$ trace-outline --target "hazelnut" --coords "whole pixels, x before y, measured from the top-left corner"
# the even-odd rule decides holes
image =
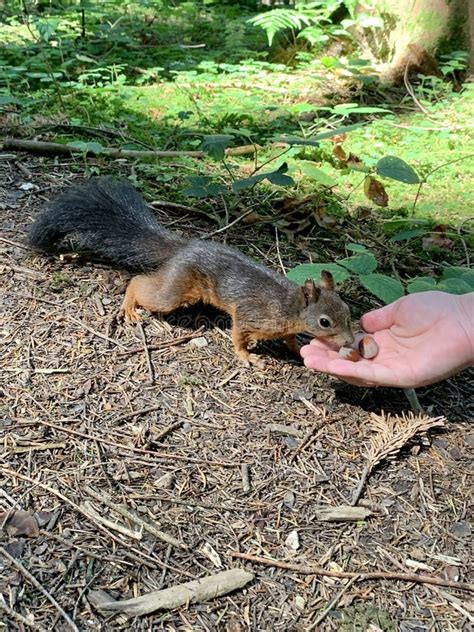
[[[358,343],[358,349],[361,356],[366,359],[372,359],[377,355],[379,350],[376,341],[370,336],[366,335],[360,339]]]
[[[355,349],[348,347],[341,347],[338,353],[341,358],[354,362],[357,362],[361,357],[358,351]]]

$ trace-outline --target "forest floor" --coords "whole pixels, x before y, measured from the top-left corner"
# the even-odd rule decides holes
[[[408,412],[408,405],[401,391],[356,389],[306,369],[277,342],[259,346],[266,368],[244,369],[235,362],[226,317],[204,310],[183,311],[165,320],[144,313],[142,327],[111,326],[124,294],[125,275],[81,259],[38,256],[23,245],[27,227],[48,199],[83,176],[80,159],[62,160],[27,157],[0,161],[2,309],[2,417],[0,421],[0,523],[6,527],[0,537],[1,630],[69,630],[65,615],[81,630],[223,630],[227,632],[321,630],[399,630],[405,632],[470,630],[474,615],[473,595],[455,588],[455,582],[474,582],[472,539],[472,462],[474,450],[472,371],[418,392],[421,403],[430,416],[444,415],[445,426],[411,442],[395,458],[378,466],[370,477],[358,504],[373,513],[356,522],[319,522],[318,508],[348,505],[366,463],[366,453],[374,437],[373,415]],[[105,590],[113,599],[126,599],[236,567],[248,569],[255,576],[248,585],[228,596],[128,620],[103,612],[93,604],[92,591]],[[275,268],[299,261],[296,247],[263,225],[247,228],[237,225],[219,236]],[[416,573],[454,582],[449,588],[393,579],[346,580],[276,567],[271,560],[305,566],[318,565],[329,571]],[[186,235],[204,235],[216,227],[203,217],[168,209],[159,211],[160,220]],[[234,557],[234,552],[267,558],[267,564]],[[363,219],[356,223],[360,232],[371,228]],[[133,521],[119,513],[121,506],[133,514]],[[163,541],[156,529],[179,541]],[[123,162],[114,171],[129,174]],[[143,531],[143,522],[156,528]]]

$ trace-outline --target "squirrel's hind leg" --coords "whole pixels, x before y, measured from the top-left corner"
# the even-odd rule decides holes
[[[166,277],[158,272],[154,274],[137,276],[132,278],[128,285],[122,305],[119,313],[119,317],[124,319],[127,324],[139,322],[140,318],[136,308],[141,307],[149,311],[154,312],[168,313],[173,311],[185,303],[186,299],[179,290],[179,284],[175,282],[174,283],[166,282]]]

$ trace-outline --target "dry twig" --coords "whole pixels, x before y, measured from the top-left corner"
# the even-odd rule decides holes
[[[251,562],[288,570],[305,575],[318,575],[337,578],[352,578],[356,577],[357,581],[382,580],[391,580],[432,585],[452,588],[474,593],[474,583],[457,582],[439,577],[386,571],[378,571],[361,573],[344,571],[333,571],[315,566],[308,566],[285,562],[278,560],[250,554],[243,553],[235,551],[230,551],[229,556],[236,558],[246,560]]]

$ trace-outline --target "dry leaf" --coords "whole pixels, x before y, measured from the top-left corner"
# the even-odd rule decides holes
[[[388,204],[388,196],[381,182],[377,180],[371,176],[367,176],[364,181],[364,192],[367,198],[371,200],[375,204],[381,207],[386,207]]]
[[[330,138],[331,142],[335,145],[342,145],[342,143],[346,140],[347,136],[347,134],[346,133],[342,133],[334,136]]]
[[[327,213],[326,209],[320,206],[313,210],[313,215],[318,226],[325,228],[334,228],[338,223],[337,219],[333,216]]]
[[[422,246],[423,250],[427,251],[435,249],[450,249],[455,244],[452,240],[447,237],[447,231],[448,227],[445,225],[436,225],[433,229],[429,236],[422,238]]]
[[[350,153],[347,160],[347,166],[351,168],[355,169],[359,168],[360,169],[364,168],[365,166],[362,160],[357,156],[351,153]]]
[[[342,162],[346,163],[348,159],[348,158],[346,153],[341,144],[335,144],[332,152],[334,157]]]
[[[21,510],[16,510],[6,521],[4,528],[10,536],[14,536],[39,537],[39,527],[37,522],[33,515],[30,512]],[[9,512],[0,512],[0,524],[3,524]]]

